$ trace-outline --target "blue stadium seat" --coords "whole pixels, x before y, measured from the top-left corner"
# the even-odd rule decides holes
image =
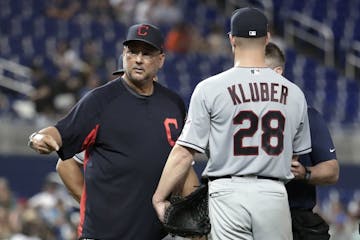
[[[10,2],[9,0],[11,11],[11,12],[16,13],[20,13],[21,7],[20,9],[21,1],[22,0],[11,0]]]
[[[324,20],[328,17],[327,15],[328,11],[328,7],[329,1],[317,0],[313,4],[311,12],[312,10],[311,17],[320,22],[324,22]]]
[[[9,18],[4,18],[6,19],[1,19],[0,22],[1,20],[0,28],[0,32],[1,36],[10,36],[11,32],[11,19]]]
[[[52,59],[46,56],[46,57],[43,58],[43,65],[45,70],[50,76],[54,76],[54,80],[56,75],[57,75],[58,69],[57,67],[52,60]]]
[[[100,36],[103,37],[105,33],[104,30],[103,25],[97,21],[96,20],[92,20],[90,24],[91,33],[91,37],[94,38],[96,38]]]
[[[10,0],[4,0],[0,1],[0,20],[9,19],[11,14]]]
[[[174,72],[168,71],[165,74],[165,81],[168,87],[176,92],[178,92],[180,88],[181,83],[180,83],[179,79],[179,75],[177,71],[172,71]]]
[[[343,119],[343,123],[349,124],[354,123],[358,121],[359,105],[360,96],[359,98],[360,91],[359,82],[355,80],[348,80],[347,83],[346,89],[347,93],[347,97],[345,106],[345,118]]]
[[[123,41],[125,38],[127,27],[123,24],[119,22],[114,22],[114,28],[113,30],[115,34],[115,38],[118,40]]]
[[[103,55],[108,56],[110,56],[114,55],[115,57],[116,49],[116,39],[111,39],[113,40],[108,39],[110,40],[105,40],[103,43],[102,51]]]
[[[317,88],[317,83],[316,85],[317,77],[316,72],[318,64],[314,60],[307,58],[305,62],[303,73],[302,78],[303,76],[303,89],[304,91],[312,94],[313,95],[315,95]]]
[[[68,38],[72,39],[81,37],[81,28],[77,22],[75,21],[69,21],[68,24],[67,29],[68,27]]]
[[[22,43],[21,44],[22,40],[22,37],[20,36],[16,37],[13,37],[9,38],[9,44],[11,51],[12,55],[13,54],[19,55],[17,54],[22,54],[22,45],[21,47]]]
[[[324,79],[326,83],[325,88],[326,92],[335,93],[339,90],[338,89],[337,84],[339,80],[338,79],[339,75],[337,71],[335,69],[331,68],[326,68],[325,70]]]
[[[303,1],[293,0],[292,1],[290,5],[288,10],[292,11],[303,12],[303,10],[305,6],[307,1]]]
[[[352,0],[335,0],[335,3],[333,7],[336,9],[336,14],[342,18],[347,18],[349,16],[350,10],[352,7],[353,2],[356,2]]]
[[[34,19],[32,18],[30,19],[22,19],[21,23],[22,27],[22,35],[34,35],[34,33],[36,30],[34,26]]]
[[[44,21],[45,32],[47,36],[57,36],[58,31],[58,27],[57,20],[52,18],[46,18],[45,23]]]
[[[320,109],[323,117],[326,122],[331,122],[334,117],[336,114],[337,109],[336,109],[338,98],[338,94],[337,92],[331,93],[333,92],[325,92],[325,97],[322,105],[322,109]]]
[[[336,106],[339,98],[339,93],[337,85],[337,81],[338,81],[336,73],[332,72],[333,71],[330,72],[326,70],[324,78],[325,84],[326,84],[323,90],[323,92],[325,95],[322,103],[322,111],[324,119],[328,122],[333,119],[337,110]]]
[[[293,81],[294,77],[293,69],[296,59],[297,54],[295,50],[292,48],[287,48],[285,51],[285,69],[284,76],[291,81]]]
[[[360,17],[359,15],[356,21],[355,19],[355,22],[353,32],[353,36],[352,40],[355,40],[360,41]]]

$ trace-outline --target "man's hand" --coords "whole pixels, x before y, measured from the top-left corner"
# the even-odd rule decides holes
[[[41,154],[48,154],[54,151],[58,151],[59,150],[59,146],[55,140],[51,135],[41,134],[43,133],[34,132],[36,133],[31,134],[29,138],[28,146],[34,150],[35,151]]]
[[[297,160],[293,159],[291,163],[291,172],[294,174],[295,178],[295,179],[304,180],[306,172],[306,170],[304,166]]]

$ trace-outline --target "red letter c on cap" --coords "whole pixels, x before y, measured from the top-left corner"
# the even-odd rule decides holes
[[[147,31],[149,28],[149,26],[145,25],[142,25],[138,27],[137,34],[140,36],[145,36],[149,33]]]

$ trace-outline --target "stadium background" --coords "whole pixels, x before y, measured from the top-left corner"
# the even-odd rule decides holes
[[[188,104],[193,89],[200,80],[231,67],[231,53],[226,34],[229,30],[229,17],[234,9],[246,5],[251,5],[264,9],[271,22],[273,41],[279,44],[286,53],[286,77],[297,84],[304,90],[309,103],[320,111],[328,124],[334,139],[341,168],[339,184],[319,188],[318,210],[331,222],[335,240],[360,239],[357,228],[360,215],[360,186],[359,182],[360,168],[360,133],[359,129],[360,107],[359,83],[360,53],[360,0],[267,0],[259,1],[185,0],[181,1],[161,0],[84,0],[80,1],[60,0],[0,0],[0,177],[0,239],[15,232],[24,232],[30,235],[26,226],[36,226],[31,229],[47,233],[42,239],[71,239],[76,221],[76,205],[66,196],[56,176],[51,173],[55,168],[57,157],[53,155],[40,157],[31,152],[26,146],[28,135],[35,130],[53,123],[60,117],[87,91],[114,78],[111,73],[116,67],[127,27],[135,22],[148,21],[161,27],[166,38],[166,63],[159,75],[159,82],[179,93]],[[196,167],[200,175],[204,163],[200,156]],[[7,202],[6,192],[10,192],[11,204]]]

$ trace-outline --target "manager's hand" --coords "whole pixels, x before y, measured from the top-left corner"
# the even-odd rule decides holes
[[[35,132],[29,136],[28,146],[35,151],[41,154],[48,154],[54,151],[58,151],[60,147],[56,140],[55,141],[54,137],[49,134],[39,133],[40,132]]]

